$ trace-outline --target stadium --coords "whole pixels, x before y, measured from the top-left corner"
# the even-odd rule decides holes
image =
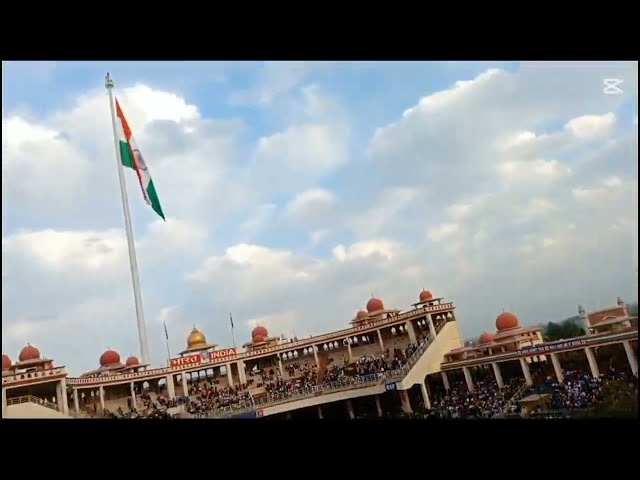
[[[258,325],[242,348],[224,348],[212,342],[195,326],[187,336],[184,350],[161,368],[152,368],[134,356],[124,359],[112,348],[98,356],[97,368],[74,378],[67,375],[66,369],[41,353],[36,346],[27,344],[19,353],[15,362],[5,353],[2,359],[2,418],[199,418],[289,419],[302,418],[483,418],[540,417],[547,418],[597,415],[637,416],[637,321],[620,298],[611,308],[589,312],[579,307],[582,335],[551,341],[544,338],[542,326],[523,327],[514,313],[502,311],[495,320],[494,333],[485,332],[475,342],[463,342],[454,303],[423,290],[414,305],[405,310],[387,307],[380,298],[370,298],[344,329],[306,338],[287,339]]]

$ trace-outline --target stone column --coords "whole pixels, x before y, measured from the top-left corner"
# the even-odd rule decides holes
[[[132,408],[137,410],[137,402],[135,390],[135,382],[131,381],[133,382],[130,382],[130,389],[132,404]]]
[[[564,383],[564,378],[563,373],[558,354],[556,353],[551,353],[551,358],[555,374],[559,383],[562,384]]]
[[[105,408],[104,392],[104,388],[105,387],[101,386],[99,388],[99,397],[100,405],[103,412]]]
[[[629,340],[624,340],[623,344],[627,357],[630,366],[633,374],[638,377],[638,364],[636,359],[631,345]]]
[[[533,384],[532,378],[530,372],[529,366],[525,359],[520,357],[519,361],[520,361],[521,368],[523,372],[526,383],[530,386]]]
[[[445,371],[441,371],[441,375],[443,382],[444,387],[446,391],[450,390],[450,385],[448,379],[447,373]]]
[[[377,410],[378,417],[382,417],[383,416],[383,412],[380,401],[379,395],[375,395],[376,410]]]
[[[463,372],[467,386],[467,387],[470,392],[474,392],[475,390],[472,378],[471,373],[468,367],[463,367]]]
[[[408,320],[405,325],[405,327],[407,330],[410,342],[415,343],[417,343],[417,339],[415,331],[413,324],[411,320]]]
[[[7,416],[8,405],[6,393],[6,388],[2,388],[2,418],[6,418]]]
[[[427,319],[429,327],[430,332],[432,339],[435,339],[437,334],[436,331],[433,321],[432,316],[433,315],[429,313],[428,315],[427,313]]]
[[[347,399],[346,402],[346,406],[349,418],[351,420],[355,419],[355,413],[354,415],[353,405],[350,399]]]
[[[412,411],[408,394],[407,390],[399,390],[402,406],[402,410],[406,413],[411,413]]]
[[[239,374],[239,379],[240,383],[245,384],[247,383],[245,367],[244,361],[240,360],[237,362],[237,366]]]
[[[499,388],[504,388],[503,378],[502,377],[500,368],[497,362],[492,362],[492,366],[496,380],[497,383]]]
[[[599,370],[593,349],[590,347],[585,347],[584,351],[585,351],[592,375],[594,378],[598,378],[600,375]]]
[[[233,387],[234,386],[234,382],[233,375],[231,367],[231,363],[226,363],[225,366],[227,372],[227,376],[229,385],[229,387]]]
[[[284,377],[284,371],[282,359],[280,354],[277,355],[278,361],[278,368],[281,377]],[[317,355],[314,350],[314,354],[316,357],[316,364],[318,363],[317,360]]]
[[[79,393],[77,388],[74,388],[73,391],[74,409],[75,413],[80,413],[79,400]]]
[[[187,378],[185,373],[182,373],[181,376],[181,382],[184,396],[189,396],[189,392]]]
[[[381,331],[380,329],[376,329],[377,333],[382,353],[384,353],[385,349],[382,336]]]
[[[322,409],[320,405],[319,404],[317,408],[318,412],[318,418],[320,419],[324,419]]]
[[[173,399],[176,397],[175,390],[175,386],[173,376],[173,374],[169,374],[164,378],[166,378],[167,390],[169,399]]]
[[[316,365],[319,369],[320,364],[317,352],[316,346],[314,345],[312,345],[312,348]]]
[[[424,404],[426,409],[430,410],[431,409],[431,405],[428,393],[426,386],[424,382],[420,382],[422,383],[420,384],[423,401]]]
[[[66,380],[64,377],[60,382],[61,390],[61,397],[59,403],[60,410],[63,414],[67,416],[69,415],[69,411]]]
[[[349,342],[349,339],[346,339],[348,351],[349,362],[351,363],[353,360],[352,350],[351,345]]]

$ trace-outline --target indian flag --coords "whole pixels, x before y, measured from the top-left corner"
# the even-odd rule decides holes
[[[118,101],[116,97],[117,127],[121,160],[123,165],[134,170],[137,174],[142,191],[145,200],[162,219],[166,220],[155,188],[155,187],[148,168],[134,140],[131,130]]]

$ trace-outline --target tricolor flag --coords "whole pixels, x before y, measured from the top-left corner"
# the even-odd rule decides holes
[[[164,221],[165,217],[152,179],[148,168],[138,148],[137,147],[130,128],[117,99],[116,98],[117,127],[121,160],[123,165],[136,171],[142,191],[145,200]]]

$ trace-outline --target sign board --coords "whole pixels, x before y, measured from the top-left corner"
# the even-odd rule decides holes
[[[395,382],[392,382],[385,384],[385,391],[393,391],[397,390],[397,382],[393,381]]]
[[[170,367],[176,367],[195,366],[203,362],[226,360],[230,360],[238,354],[235,348],[220,349],[222,350],[205,351],[187,356],[174,358],[170,359]]]
[[[236,355],[236,348],[228,348],[226,349],[218,350],[214,350],[209,352],[209,360],[213,361],[225,359],[229,359]]]
[[[200,364],[202,361],[202,357],[199,353],[194,355],[186,356],[183,357],[173,358],[170,361],[170,366],[173,367],[194,366]]]
[[[542,344],[530,347],[526,347],[520,350],[522,355],[540,354],[549,353],[567,348],[579,347],[587,344],[586,339],[578,339],[576,340],[568,340]]]

